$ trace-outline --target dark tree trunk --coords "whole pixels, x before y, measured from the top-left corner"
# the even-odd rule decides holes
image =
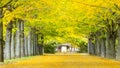
[[[36,40],[36,33],[34,36],[34,55],[37,55],[36,48],[37,41]]]
[[[12,34],[11,43],[11,58],[14,59],[15,57],[15,33]]]
[[[101,49],[100,40],[99,35],[100,37],[100,32],[96,32],[95,41],[96,51],[96,55],[99,56],[101,55]]]
[[[36,47],[35,35],[35,30],[33,30],[33,55],[37,55],[36,54],[35,52],[36,48],[35,45]]]
[[[34,55],[38,55],[40,53],[37,53],[38,49],[37,47],[38,45],[38,37],[36,33],[36,30],[34,30],[34,36],[33,34],[34,38],[34,41],[33,39],[34,43],[34,47],[33,52],[34,50]]]
[[[39,55],[43,55],[44,53],[44,47],[42,43],[40,46],[39,44]]]
[[[118,44],[117,48],[116,59],[119,60],[120,60],[120,25],[119,23],[118,30],[118,34],[117,32],[118,38]]]
[[[101,52],[101,47],[99,38],[96,38],[95,42],[96,40],[95,45],[96,43],[96,55],[99,56],[100,56]]]
[[[95,40],[94,47],[94,55],[97,55],[97,47],[95,39],[94,42]]]
[[[95,51],[95,48],[93,42],[92,44],[92,39],[89,38],[88,41],[88,53],[94,55]]]
[[[36,31],[34,34],[34,55],[38,55],[37,54],[36,50],[38,49],[36,49],[37,43],[36,37],[37,39],[36,35]]]
[[[4,58],[3,47],[3,23],[1,17],[2,13],[2,9],[0,9],[0,62],[4,62]]]
[[[5,59],[11,59],[11,42],[12,30],[12,20],[11,22],[7,24],[6,32],[6,36],[5,49]]]
[[[21,26],[20,25],[21,29],[20,32],[21,36],[20,34],[20,38],[21,42],[20,40],[21,44],[21,57],[24,57],[25,56],[25,52],[24,41],[24,23],[21,19],[21,24],[20,22]]]
[[[21,47],[20,36],[20,32],[21,26],[20,28],[21,24],[21,23],[19,19],[18,19],[16,23],[17,28],[16,35],[16,45],[15,54],[16,58],[20,58],[21,56]]]
[[[40,52],[39,45],[38,43],[36,47],[37,55],[40,55]]]
[[[105,46],[106,39],[105,38],[101,38],[101,57],[106,57],[106,44]]]
[[[40,55],[43,55],[44,53],[44,36],[45,35],[41,34],[41,43],[39,47],[39,51]]]
[[[35,37],[36,41],[36,55],[39,55],[39,51],[38,42],[38,34],[36,34],[36,39]]]
[[[108,31],[107,33],[106,42],[106,58],[108,58],[115,59],[116,57],[115,44],[116,37],[113,35],[112,36],[113,32],[111,35]]]
[[[33,33],[34,33],[32,29],[31,30],[31,51],[30,49],[31,53],[31,56],[33,56],[33,52],[34,46],[34,38]]]
[[[106,58],[108,58],[115,59],[116,57],[116,51],[115,47],[117,34],[117,30],[115,29],[117,29],[117,25],[116,22],[115,22],[111,19],[107,19],[106,22]]]
[[[13,1],[11,0],[9,1],[4,5],[3,4],[0,8],[0,62],[4,62],[4,58],[3,47],[3,41],[4,43],[3,38],[3,25],[2,18],[4,17],[3,8],[5,7]]]

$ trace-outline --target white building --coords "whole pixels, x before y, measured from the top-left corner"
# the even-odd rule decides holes
[[[61,53],[72,52],[77,52],[78,50],[78,48],[75,48],[70,45],[72,44],[61,44],[57,46],[56,49],[57,52],[63,52]]]

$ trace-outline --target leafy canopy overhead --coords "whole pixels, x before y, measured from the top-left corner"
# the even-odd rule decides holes
[[[56,41],[62,43],[68,42],[72,43],[76,45],[78,45],[76,41],[74,40],[76,39],[80,41],[83,40],[83,41],[87,41],[87,37],[90,32],[93,31],[93,32],[96,31],[102,27],[106,27],[106,26],[103,20],[107,18],[105,17],[110,17],[113,15],[109,14],[107,14],[111,12],[111,11],[117,13],[117,17],[120,13],[120,1],[118,0],[56,0],[58,1],[54,0],[13,0],[11,3],[11,5],[15,7],[12,12],[5,9],[4,10],[5,12],[3,20],[4,20],[5,24],[6,24],[10,21],[15,19],[13,18],[20,18],[26,21],[25,26],[26,28],[31,27],[36,27],[34,28],[38,29],[38,33],[41,32],[45,37],[45,43],[47,43],[52,40],[52,41]],[[0,0],[0,7],[10,1],[11,0]],[[113,16],[113,19],[117,19]]]

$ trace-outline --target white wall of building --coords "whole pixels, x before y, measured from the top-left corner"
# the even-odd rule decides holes
[[[66,46],[62,46],[61,49],[62,54],[63,53],[67,52],[67,47]]]

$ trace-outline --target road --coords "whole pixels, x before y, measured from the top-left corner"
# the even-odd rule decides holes
[[[103,58],[94,56],[90,56],[86,54],[54,54],[56,55],[50,54],[45,54],[47,55],[39,56],[35,56],[31,58],[23,60],[22,60],[15,62],[7,64],[1,65],[0,68],[120,68],[120,61],[117,61]]]

